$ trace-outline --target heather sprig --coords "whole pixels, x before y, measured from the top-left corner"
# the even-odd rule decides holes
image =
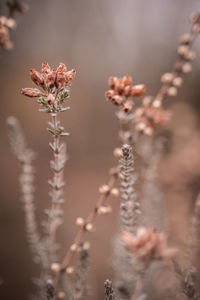
[[[144,134],[150,136],[154,134],[155,130],[161,127],[167,123],[170,119],[170,112],[162,108],[163,102],[167,97],[174,97],[178,95],[178,89],[182,86],[183,82],[184,76],[192,71],[192,61],[195,59],[196,55],[192,48],[194,42],[199,35],[200,31],[200,13],[196,13],[190,16],[191,28],[190,33],[181,36],[177,50],[178,57],[175,63],[171,72],[164,73],[161,77],[161,86],[157,93],[155,97],[149,96],[144,96],[142,103],[142,107],[138,107],[135,113],[136,117],[135,119],[136,129],[139,134]]]
[[[63,193],[64,181],[64,168],[67,157],[66,152],[66,144],[61,142],[61,137],[69,135],[65,131],[59,120],[59,113],[68,110],[63,105],[69,97],[69,88],[75,75],[75,70],[67,71],[66,66],[61,62],[57,69],[51,69],[47,63],[42,64],[41,72],[37,72],[34,68],[30,72],[31,80],[40,88],[26,88],[22,89],[22,94],[29,97],[37,100],[39,104],[44,108],[39,110],[50,115],[51,119],[49,122],[48,132],[52,135],[52,141],[49,145],[53,153],[53,159],[50,163],[50,166],[53,172],[53,177],[51,181],[49,179],[51,204],[50,208],[45,210],[48,217],[47,221],[43,222],[45,230],[46,236],[43,240],[48,259],[48,273],[47,271],[48,277],[52,278],[59,268],[57,253],[58,247],[56,236],[57,228],[62,222],[62,210],[61,206],[64,201]]]
[[[40,263],[45,270],[47,267],[47,259],[38,229],[35,213],[36,207],[35,209],[34,194],[35,189],[34,184],[35,170],[33,166],[33,161],[35,158],[35,153],[27,146],[23,132],[18,121],[15,117],[10,117],[7,119],[7,123],[9,131],[9,137],[12,151],[17,158],[21,166],[20,184],[21,190],[21,197],[24,207],[26,226],[27,238],[31,249],[34,255],[34,259],[36,263]]]
[[[132,128],[134,117],[134,99],[143,97],[146,91],[146,88],[144,84],[132,85],[132,76],[125,76],[122,78],[110,77],[108,82],[110,90],[105,93],[107,100],[111,102],[119,108],[116,114],[119,121],[120,126],[119,135],[119,139],[121,144],[132,144],[136,137],[133,132]]]

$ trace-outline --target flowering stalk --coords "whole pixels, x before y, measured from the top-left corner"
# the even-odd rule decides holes
[[[61,204],[64,202],[63,197],[63,188],[64,184],[63,177],[63,172],[66,159],[65,149],[65,145],[60,141],[60,137],[68,135],[60,124],[58,118],[58,114],[69,109],[68,107],[63,107],[64,102],[69,98],[69,87],[75,75],[75,71],[73,70],[67,72],[66,66],[61,63],[57,69],[51,69],[48,64],[44,63],[42,66],[41,73],[37,72],[34,68],[30,71],[31,79],[40,89],[36,88],[26,88],[22,89],[22,94],[31,98],[37,98],[39,103],[42,108],[40,111],[51,115],[51,120],[47,129],[53,137],[53,142],[49,144],[52,151],[53,151],[54,159],[52,160],[50,165],[53,171],[53,179],[49,181],[51,188],[50,192],[51,202],[51,207],[46,210],[48,217],[48,221],[44,223],[47,235],[46,250],[48,257],[48,269],[54,272],[55,266],[56,253],[58,248],[56,241],[56,234],[57,228],[61,223],[61,213],[62,215]]]

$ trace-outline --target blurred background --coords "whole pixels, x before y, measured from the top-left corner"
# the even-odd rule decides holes
[[[43,211],[49,204],[47,179],[51,177],[49,161],[52,157],[48,147],[50,137],[46,131],[47,115],[38,112],[37,103],[20,95],[20,88],[33,86],[28,73],[31,68],[40,69],[42,62],[47,62],[55,68],[60,62],[64,62],[69,69],[73,68],[77,69],[77,76],[72,85],[70,103],[71,110],[63,115],[62,121],[70,136],[67,140],[70,159],[66,166],[66,185],[65,189],[66,201],[64,205],[65,222],[59,231],[59,239],[61,243],[61,256],[62,258],[76,231],[74,221],[77,216],[85,217],[97,199],[99,185],[107,182],[109,168],[116,164],[112,154],[113,148],[118,145],[117,131],[118,125],[114,112],[114,107],[105,100],[104,94],[107,89],[107,81],[109,76],[131,75],[135,84],[142,83],[147,84],[147,94],[155,95],[160,85],[160,76],[165,72],[170,71],[176,58],[177,42],[181,34],[189,32],[190,28],[188,18],[191,13],[200,10],[200,0],[98,0],[41,0],[26,0],[30,8],[27,14],[17,16],[18,27],[12,34],[14,49],[8,52],[0,51],[0,124],[1,146],[0,174],[1,190],[0,228],[1,241],[0,246],[0,275],[2,283],[0,287],[0,300],[25,299],[35,290],[30,278],[38,275],[38,266],[33,264],[27,243],[24,228],[24,216],[18,183],[19,165],[10,151],[5,123],[7,116],[14,115],[19,119],[26,134],[29,145],[39,154],[36,161],[37,179],[36,200],[38,220],[43,220]],[[178,97],[170,99],[165,103],[174,113],[169,129],[173,129],[174,135],[173,151],[162,164],[161,174],[166,174],[166,170],[173,173],[181,183],[186,186],[183,177],[189,174],[192,179],[188,184],[192,189],[184,198],[178,192],[176,199],[171,199],[170,180],[163,175],[163,185],[166,192],[166,200],[171,224],[177,224],[177,216],[172,214],[176,208],[181,216],[187,214],[186,208],[194,198],[199,187],[198,183],[200,170],[199,151],[200,140],[199,136],[200,88],[199,82],[200,70],[200,39],[193,45],[197,55],[193,65],[193,72],[187,75]],[[116,229],[119,200],[112,199],[114,210],[112,215],[99,218],[96,223],[97,229],[91,238],[92,246],[90,277],[94,293],[90,299],[103,299],[103,281],[112,276],[111,260],[112,244],[112,235]],[[177,237],[182,229],[176,227]],[[3,6],[5,1],[1,0]]]

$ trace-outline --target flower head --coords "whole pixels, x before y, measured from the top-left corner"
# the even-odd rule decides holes
[[[74,78],[76,73],[74,69],[68,71],[64,63],[60,63],[57,69],[52,69],[47,63],[43,63],[41,68],[41,72],[36,71],[35,69],[31,69],[30,73],[31,79],[39,88],[25,88],[21,90],[21,93],[26,96],[33,98],[38,98],[39,104],[46,108],[46,112],[53,112],[62,110],[62,105],[69,96],[69,88]]]
[[[123,78],[111,77],[109,79],[109,87],[110,89],[104,94],[106,94],[106,98],[114,104],[122,107],[124,112],[129,114],[132,110],[133,106],[133,101],[130,100],[131,97],[141,97],[145,94],[146,90],[146,88],[143,84],[137,85],[132,85],[132,77],[128,76],[124,76]]]
[[[154,230],[150,228],[141,227],[137,231],[135,235],[129,232],[122,232],[121,235],[121,239],[124,246],[126,248],[141,261],[146,262],[153,260],[163,259],[170,258],[175,255],[176,251],[176,250],[172,248],[168,248],[166,244],[166,239],[164,234],[163,233],[159,233]]]
[[[10,35],[9,30],[15,29],[16,25],[16,23],[14,19],[12,18],[8,18],[4,16],[1,16],[0,19],[0,45],[1,45],[3,49],[8,50],[12,49],[13,45],[10,39]]]
[[[159,128],[164,125],[169,121],[171,117],[171,113],[169,111],[165,110],[157,104],[156,99],[152,104],[150,100],[145,97],[143,100],[143,106],[136,109],[135,114],[136,130],[137,128],[138,132],[143,133],[150,136],[152,135],[155,129]]]

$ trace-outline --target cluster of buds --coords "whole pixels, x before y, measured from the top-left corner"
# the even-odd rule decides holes
[[[10,50],[13,48],[13,44],[10,38],[10,31],[16,28],[16,21],[14,20],[14,16],[15,12],[23,13],[27,12],[28,8],[28,5],[25,4],[20,2],[17,0],[13,0],[11,1],[7,1],[7,5],[8,9],[7,16],[0,16],[0,46],[5,50]]]
[[[145,94],[146,90],[146,87],[142,84],[136,85],[132,85],[132,78],[129,76],[124,76],[123,78],[111,77],[109,79],[109,87],[110,89],[106,92],[106,96],[108,100],[112,102],[114,104],[122,107],[124,112],[128,114],[129,113],[131,112],[134,104],[132,100],[130,100],[132,96],[133,97],[141,97]]]
[[[10,39],[10,30],[12,30],[16,28],[16,23],[14,19],[12,18],[8,18],[4,16],[1,16],[0,19],[0,44],[3,49],[8,50],[12,49],[13,45],[13,44]]]
[[[48,113],[53,113],[61,111],[64,111],[68,108],[62,108],[62,105],[69,96],[69,88],[74,78],[76,73],[74,69],[67,71],[66,65],[61,62],[57,69],[51,69],[47,62],[42,64],[41,72],[39,72],[34,69],[30,70],[30,74],[32,81],[41,89],[35,88],[26,88],[22,89],[21,93],[26,96],[38,99],[39,104],[45,108],[40,111]]]
[[[160,107],[160,101],[158,104],[156,100],[152,103],[150,98],[145,97],[143,100],[143,105],[137,109],[136,108],[135,114],[136,130],[140,133],[150,136],[152,135],[155,129],[159,128],[165,124],[169,121],[171,116],[170,112],[165,110]]]
[[[168,248],[166,244],[166,239],[164,234],[163,233],[159,233],[154,230],[150,228],[141,227],[137,231],[135,235],[129,232],[125,232],[125,231],[121,233],[121,239],[123,244],[125,248],[129,251],[135,256],[136,256],[138,260],[148,263],[152,260],[156,260],[167,259],[173,257],[176,253],[177,251],[173,248]]]

